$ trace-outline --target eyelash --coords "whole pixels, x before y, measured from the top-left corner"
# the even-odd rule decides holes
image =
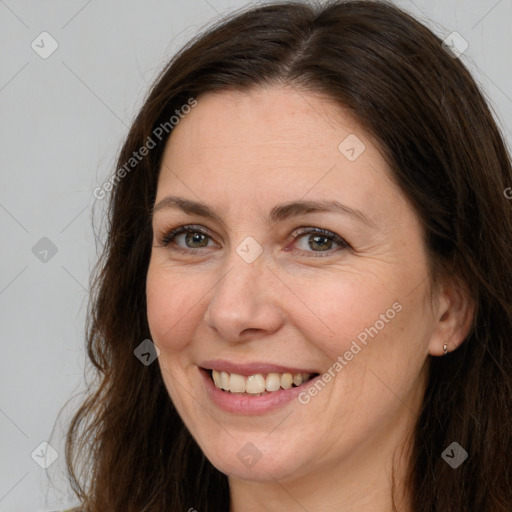
[[[344,239],[332,232],[321,228],[308,227],[306,228],[301,227],[296,230],[292,236],[294,241],[300,238],[304,235],[311,234],[322,235],[336,243],[340,246],[340,249],[348,249],[352,247]],[[172,229],[162,236],[160,240],[160,245],[166,247],[179,235],[185,233],[201,233],[203,234],[211,239],[211,237],[203,227],[198,225],[183,225]],[[338,251],[333,250],[325,251],[306,251],[294,249],[293,252],[303,254],[304,252],[309,253],[318,254],[312,257],[326,257]],[[192,252],[197,252],[197,249],[190,248],[186,249],[178,246],[174,244],[173,250],[184,253],[189,254]]]

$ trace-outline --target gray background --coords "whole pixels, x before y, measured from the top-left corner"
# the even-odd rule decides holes
[[[59,510],[71,503],[63,475],[62,426],[70,414],[66,411],[56,423],[58,410],[84,387],[84,323],[90,271],[97,255],[91,222],[94,216],[98,224],[105,201],[96,200],[91,193],[112,171],[118,149],[151,82],[166,60],[198,30],[228,11],[247,5],[248,1],[204,0],[145,0],[76,0],[58,1],[0,0],[0,45],[2,49],[0,75],[0,224],[2,232],[0,276],[0,333],[1,339],[0,384],[0,512]],[[510,147],[512,122],[511,0],[405,0],[395,2],[422,20],[443,39],[455,30],[470,44],[462,57],[488,98]],[[31,454],[44,441],[48,441],[60,456],[47,472],[32,459]],[[58,49],[45,60],[31,48],[32,40],[42,46],[39,36],[45,30],[58,42]],[[37,252],[49,249],[42,237],[48,238],[58,252]],[[46,38],[45,51],[51,46]]]

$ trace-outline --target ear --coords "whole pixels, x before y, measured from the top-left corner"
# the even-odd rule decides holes
[[[446,343],[448,352],[453,352],[462,344],[468,335],[472,325],[475,309],[474,301],[463,285],[456,283],[453,278],[440,285],[435,302],[436,306],[433,311],[437,321],[429,343],[429,354],[435,356],[440,356],[444,355],[443,347]]]

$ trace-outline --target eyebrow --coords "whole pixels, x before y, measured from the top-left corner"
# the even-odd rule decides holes
[[[350,216],[359,222],[375,229],[379,227],[373,221],[361,211],[348,206],[336,201],[305,201],[301,200],[282,204],[273,207],[269,214],[269,221],[273,223],[297,216],[313,213],[338,213]],[[152,211],[152,215],[163,209],[172,208],[177,208],[188,214],[201,216],[218,222],[224,224],[220,216],[207,204],[175,196],[167,196],[154,205]]]

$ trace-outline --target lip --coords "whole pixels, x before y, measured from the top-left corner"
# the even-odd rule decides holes
[[[287,367],[270,363],[260,362],[245,364],[236,363],[225,360],[212,360],[197,364],[201,369],[223,371],[230,373],[235,373],[246,377],[251,375],[273,373],[289,373],[293,374],[302,373],[308,373],[310,374],[319,373],[319,371],[315,369],[308,369],[293,367]]]
[[[298,395],[306,390],[309,386],[314,384],[321,374],[301,385],[287,390],[283,389],[260,396],[255,396],[230,393],[217,388],[210,377],[209,369],[199,368],[199,372],[203,380],[208,395],[214,404],[224,411],[231,413],[251,416],[264,414],[289,404],[292,400],[296,399]]]

